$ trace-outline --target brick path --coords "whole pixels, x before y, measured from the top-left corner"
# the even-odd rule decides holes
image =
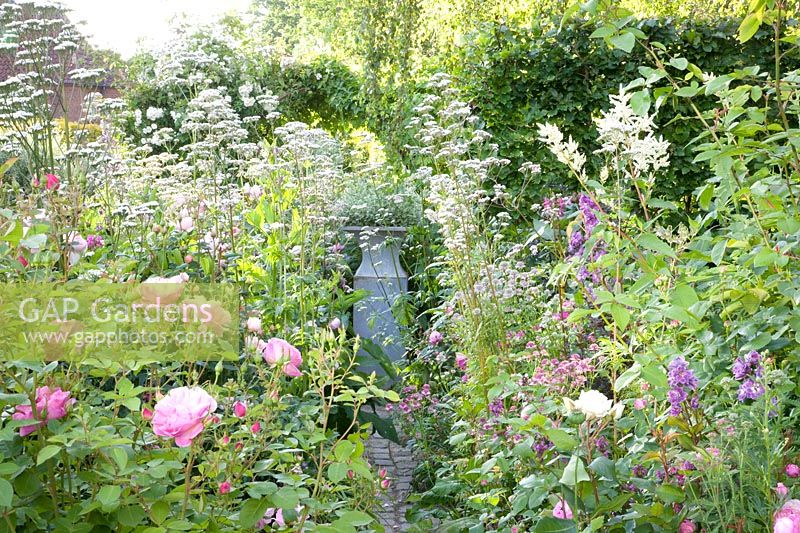
[[[409,507],[405,502],[411,490],[412,473],[416,465],[411,451],[407,448],[390,441],[375,433],[366,442],[366,454],[375,471],[384,467],[391,482],[391,486],[380,498],[379,504],[380,508],[375,510],[380,522],[388,532],[407,531],[408,527],[405,518],[405,512]],[[389,415],[384,412],[379,412],[380,417],[384,418]]]

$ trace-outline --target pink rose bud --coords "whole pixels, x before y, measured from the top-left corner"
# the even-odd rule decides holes
[[[151,420],[153,417],[153,411],[146,407],[144,407],[141,412],[142,416],[145,420]]]
[[[347,475],[348,479],[354,479],[355,475],[353,470],[348,470]]]
[[[243,448],[243,443],[241,442],[237,442],[234,447],[237,452]]]
[[[785,468],[785,472],[788,477],[792,478],[796,478],[800,477],[800,468],[798,465],[791,463],[792,464],[788,464]]]
[[[247,330],[251,333],[257,333],[257,334],[262,332],[262,322],[259,317],[251,316],[246,320],[246,326]]]
[[[378,473],[379,474],[379,478],[384,479],[382,478],[386,478],[387,474],[387,470],[385,468],[381,468]]]
[[[685,520],[680,524],[678,532],[681,533],[694,533],[696,530],[696,525],[691,520]]]
[[[391,485],[391,481],[388,479],[382,479],[380,483],[382,489],[387,490]]]
[[[23,267],[27,267],[29,266],[29,262],[27,261],[23,255],[19,255],[17,259],[21,264]]]
[[[52,174],[46,174],[45,179],[46,177],[46,183],[45,185],[47,190],[57,190],[60,185],[60,180],[56,175]]]
[[[254,434],[259,432],[261,428],[260,422],[254,422],[256,423],[252,424],[250,428],[252,432]]]
[[[789,491],[789,490],[783,483],[779,482],[776,487],[775,490],[778,496],[782,498],[788,495]]]
[[[336,331],[342,328],[342,321],[338,318],[334,318],[329,322],[328,327],[332,330]]]
[[[230,441],[230,436],[228,435],[226,435],[221,439],[221,443],[224,445],[228,445]]]
[[[228,494],[231,490],[231,486],[230,482],[226,481],[220,483],[218,490],[220,494]]]
[[[234,402],[233,409],[234,415],[239,418],[244,418],[247,412],[247,408],[245,403],[240,401]]]
[[[193,262],[193,257],[191,254],[187,254],[184,258],[184,262],[187,264],[189,264]]]
[[[642,410],[646,408],[647,404],[646,400],[642,398],[636,398],[633,405],[636,410]]]

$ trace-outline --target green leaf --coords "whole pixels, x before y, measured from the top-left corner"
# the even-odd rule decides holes
[[[653,234],[651,233],[644,233],[637,238],[636,242],[643,247],[647,249],[670,257],[674,259],[678,259],[674,250],[666,243]]]
[[[622,305],[615,303],[611,304],[611,313],[615,323],[620,331],[624,331],[629,323],[631,316],[630,312]]]
[[[98,492],[96,498],[101,504],[103,508],[103,510],[107,512],[116,508],[119,504],[119,500],[122,490],[121,486],[113,485],[104,485]]]
[[[243,505],[239,514],[239,522],[243,529],[248,529],[253,527],[260,520],[264,517],[264,515],[271,504],[270,499],[266,498],[264,499],[249,499]]]
[[[683,489],[669,484],[661,484],[656,489],[656,493],[663,502],[669,504],[682,502],[685,498],[685,493]]]
[[[688,60],[681,57],[671,58],[669,62],[670,65],[679,70],[685,70],[688,66]]]
[[[534,533],[576,533],[576,529],[575,522],[571,520],[565,520],[552,517],[542,517],[534,528]]]
[[[626,31],[614,36],[610,37],[609,40],[610,44],[615,48],[620,49],[626,52],[626,53],[630,53],[634,47],[636,42],[635,36],[631,33]]]
[[[12,486],[9,481],[3,478],[0,478],[0,507],[4,507],[6,508],[11,507],[14,491]]]
[[[336,522],[341,522],[353,526],[364,526],[373,522],[375,520],[371,516],[363,512],[357,511],[347,511],[342,514]]]
[[[284,509],[294,509],[299,503],[299,497],[297,491],[291,487],[283,486],[272,496],[272,500],[275,506]]]
[[[563,472],[560,483],[570,487],[574,487],[579,483],[583,481],[591,481],[582,460],[576,455],[572,455],[569,462]]]
[[[355,447],[351,441],[343,440],[338,443],[334,448],[334,455],[338,461],[344,462],[350,459],[355,450]]]
[[[48,445],[40,450],[37,456],[37,466],[42,464],[51,458],[55,456],[61,451],[61,447],[57,445]]]
[[[642,367],[639,363],[635,363],[616,378],[614,385],[614,390],[618,392],[624,389],[640,376]]]
[[[661,367],[655,363],[642,367],[641,373],[641,377],[651,385],[656,388],[665,389],[668,385],[667,375]]]
[[[552,428],[544,430],[543,432],[559,451],[571,451],[578,445],[578,441],[575,438],[565,431],[561,429]]]
[[[329,465],[328,470],[328,477],[332,483],[337,483],[344,479],[347,475],[349,469],[347,465],[343,463],[338,462],[334,462]]]
[[[762,23],[763,17],[763,11],[760,10],[756,12],[748,14],[741,23],[738,30],[738,38],[740,42],[744,43],[753,37]]]

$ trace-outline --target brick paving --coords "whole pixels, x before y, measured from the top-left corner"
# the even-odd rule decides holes
[[[411,450],[382,437],[375,432],[368,440],[366,444],[366,455],[376,471],[384,467],[391,482],[390,488],[379,497],[379,507],[376,512],[380,522],[387,532],[406,532],[409,526],[405,519],[405,512],[410,507],[406,503],[406,499],[411,491],[412,474],[416,465]],[[380,417],[384,418],[389,415],[384,412],[379,412]]]

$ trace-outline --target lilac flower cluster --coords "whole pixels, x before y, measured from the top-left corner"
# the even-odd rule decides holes
[[[544,358],[540,360],[537,368],[533,375],[527,378],[523,377],[520,382],[520,386],[530,386],[534,385],[546,387],[550,393],[564,395],[573,390],[581,389],[587,383],[589,375],[596,369],[588,358],[584,358],[577,354],[572,354],[566,359],[562,360],[555,358]]]
[[[754,378],[761,378],[763,373],[762,355],[756,351],[752,351],[743,357],[737,357],[733,365],[732,370],[735,379],[742,382],[739,388],[738,395],[738,399],[741,403],[747,400],[755,400],[764,395],[765,390],[762,384],[757,382]]]
[[[426,383],[418,390],[416,386],[408,386],[403,388],[401,400],[396,406],[390,403],[386,404],[386,410],[391,413],[396,409],[403,415],[410,417],[419,411],[423,413],[434,414],[439,402],[437,397],[431,394],[430,385]]]
[[[585,251],[585,244],[592,232],[599,223],[597,213],[602,211],[596,202],[586,194],[581,194],[578,200],[578,204],[582,220],[582,228],[574,230],[570,236],[568,247],[568,254],[574,257],[584,256]],[[590,278],[595,285],[599,285],[602,280],[601,272],[597,269],[590,270],[585,264],[579,270],[577,277],[579,281],[583,282]],[[600,259],[606,252],[603,242],[597,242],[591,252],[588,262],[594,262]]]
[[[556,219],[564,217],[565,208],[571,204],[571,200],[569,197],[561,196],[545,197],[541,207],[541,212],[543,216],[549,219]]]
[[[698,380],[683,357],[679,356],[672,361],[668,367],[668,382],[670,389],[668,392],[668,399],[671,405],[670,414],[674,416],[680,415],[682,411],[682,405],[689,397],[689,392],[697,390],[698,384]],[[691,398],[689,406],[694,409],[699,408],[699,397],[695,395]]]

